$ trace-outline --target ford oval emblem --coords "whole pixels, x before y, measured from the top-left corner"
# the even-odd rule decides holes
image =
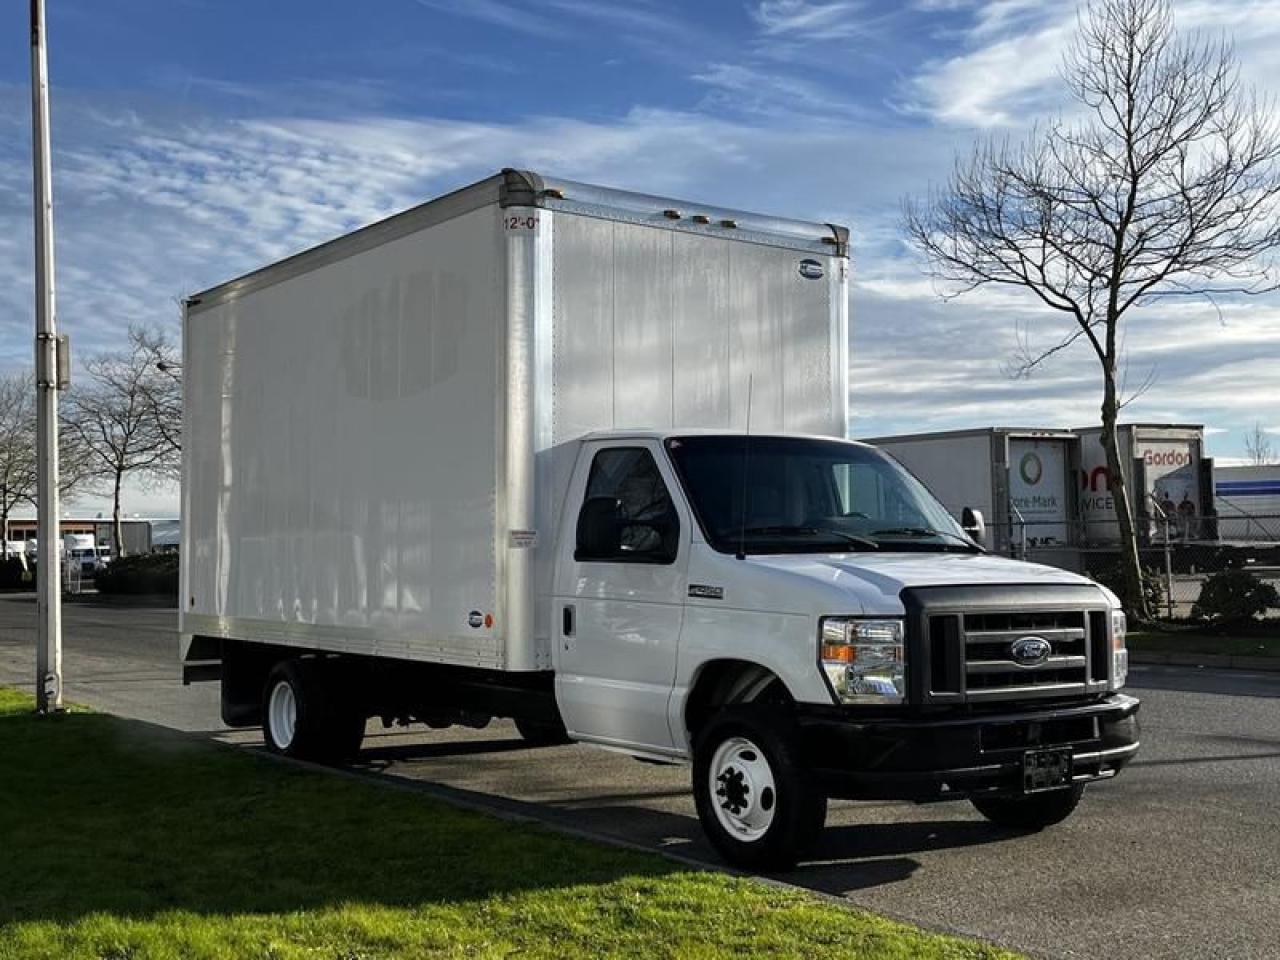
[[[800,261],[799,266],[799,272],[801,276],[807,279],[821,279],[824,273],[822,264],[818,260],[807,258]]]
[[[1048,660],[1052,652],[1052,645],[1045,639],[1038,636],[1024,636],[1013,642],[1010,648],[1012,659],[1020,665],[1029,666],[1039,665]]]

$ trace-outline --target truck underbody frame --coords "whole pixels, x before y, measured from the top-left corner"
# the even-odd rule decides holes
[[[187,680],[221,680],[222,720],[232,728],[261,725],[264,687],[272,667],[285,660],[300,658],[321,660],[345,694],[368,717],[381,717],[386,723],[418,721],[437,726],[461,723],[480,725],[490,717],[516,718],[539,723],[559,722],[551,671],[511,672],[369,656],[331,653],[220,638],[196,637],[206,655],[200,674]],[[217,657],[208,656],[211,645],[217,648]]]

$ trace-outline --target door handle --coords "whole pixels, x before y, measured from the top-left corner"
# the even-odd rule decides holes
[[[574,636],[575,630],[575,607],[571,604],[566,604],[562,610],[562,633],[564,637],[569,638]]]

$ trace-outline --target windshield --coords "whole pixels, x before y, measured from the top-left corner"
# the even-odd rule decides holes
[[[785,437],[699,436],[668,439],[667,447],[708,542],[719,552],[770,553],[890,549],[895,550],[980,550],[921,483],[888,456],[872,448],[842,441]]]

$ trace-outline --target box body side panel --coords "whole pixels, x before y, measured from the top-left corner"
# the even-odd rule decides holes
[[[503,448],[498,417],[504,385],[499,379],[505,301],[496,209],[491,205],[204,310],[187,320],[187,459],[184,489],[184,630],[407,658],[503,666],[501,623],[486,627],[483,615],[497,611],[497,480]]]

